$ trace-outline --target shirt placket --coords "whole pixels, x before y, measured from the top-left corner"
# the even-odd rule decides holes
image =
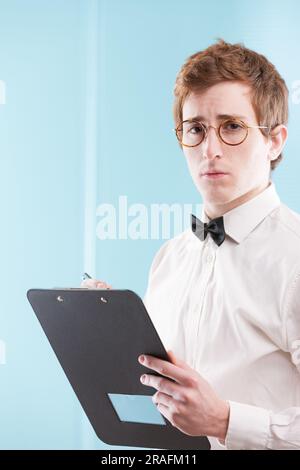
[[[197,348],[201,326],[208,312],[205,312],[204,305],[205,296],[207,289],[208,283],[213,271],[216,255],[216,250],[217,246],[210,236],[204,243],[202,254],[200,274],[197,270],[198,275],[195,281],[195,294],[193,304],[193,313],[190,333],[192,341],[191,342],[193,348],[192,359],[192,366],[195,370],[197,361]]]

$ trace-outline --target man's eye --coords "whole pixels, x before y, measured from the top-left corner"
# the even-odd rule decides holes
[[[233,122],[226,122],[228,123],[224,124],[223,129],[226,131],[237,131],[242,129],[242,127],[239,123]]]
[[[200,126],[195,126],[191,127],[188,131],[189,133],[194,134],[198,134],[203,132],[203,128]]]

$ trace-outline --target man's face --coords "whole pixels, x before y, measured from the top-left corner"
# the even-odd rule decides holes
[[[227,145],[220,140],[215,130],[210,128],[207,136],[202,143],[193,148],[183,147],[183,151],[186,158],[191,175],[196,187],[202,195],[204,203],[219,205],[227,204],[242,196],[267,184],[269,180],[270,168],[270,141],[257,129],[248,129],[248,137],[244,142],[236,146]],[[265,125],[269,123],[258,123],[251,102],[249,85],[239,82],[223,82],[213,86],[201,94],[192,94],[188,96],[183,106],[183,121],[199,116],[204,117],[200,120],[207,126],[211,125],[217,128],[221,121],[219,115],[239,116],[242,121],[249,126]],[[226,174],[209,176],[206,172],[218,172]]]

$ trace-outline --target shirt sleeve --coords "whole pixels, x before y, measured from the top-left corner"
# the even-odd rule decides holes
[[[148,303],[150,300],[151,294],[154,287],[155,289],[155,284],[154,280],[155,278],[156,272],[158,268],[166,257],[169,250],[169,248],[172,242],[172,239],[164,242],[160,248],[159,248],[154,257],[151,264],[149,272],[147,287],[146,291],[143,297],[143,302],[147,308]]]
[[[276,450],[300,449],[300,407],[292,407],[277,413],[272,412],[266,409],[230,401],[230,413],[229,424],[225,442],[226,448],[230,450],[263,450],[265,449]]]
[[[229,425],[225,442],[227,449],[279,449],[281,450],[296,449],[300,450],[300,406],[290,407],[279,412],[275,412],[262,408],[245,404],[229,401],[230,409]],[[295,399],[298,406],[300,402],[300,273],[299,271],[291,284],[290,284],[284,305],[283,324],[284,343],[286,344],[286,350],[290,355],[291,361],[299,373],[299,383],[298,392],[295,393]]]

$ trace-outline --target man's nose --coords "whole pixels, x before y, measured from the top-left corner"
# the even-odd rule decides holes
[[[212,159],[216,157],[220,157],[223,155],[222,144],[222,143],[218,134],[218,129],[212,126],[209,126],[204,140],[202,143],[202,154],[204,158]]]

